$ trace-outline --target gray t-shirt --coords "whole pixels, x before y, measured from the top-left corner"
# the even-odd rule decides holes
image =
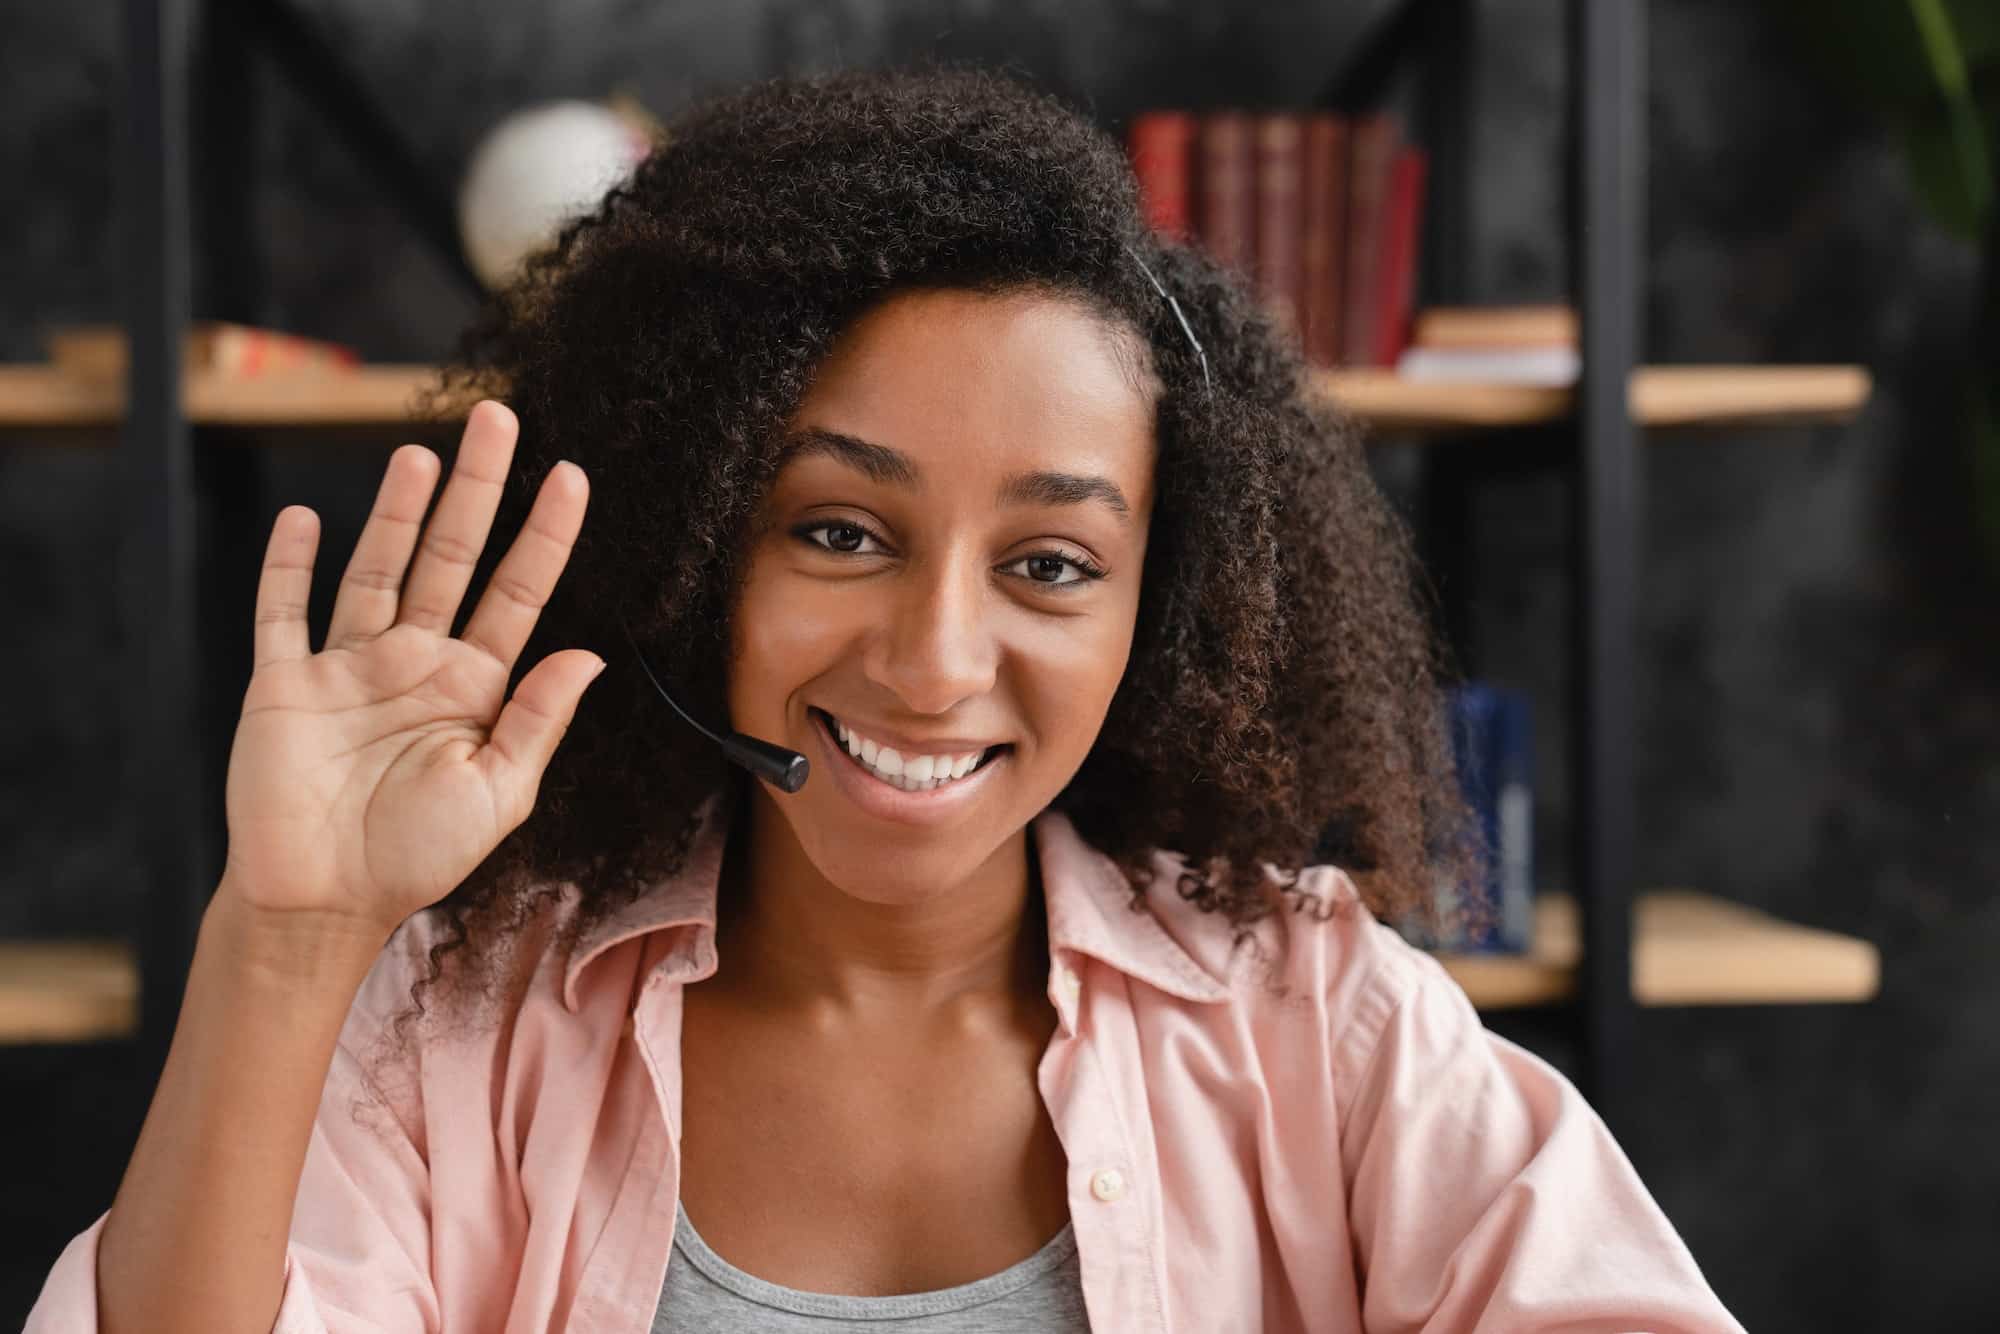
[[[883,1296],[856,1296],[805,1292],[765,1281],[733,1266],[703,1242],[678,1204],[676,1235],[651,1334],[814,1334],[865,1329],[871,1334],[1017,1334],[1021,1331],[1054,1334],[1088,1334],[1073,1225],[1069,1223],[1036,1253],[999,1272],[965,1284],[924,1292]]]

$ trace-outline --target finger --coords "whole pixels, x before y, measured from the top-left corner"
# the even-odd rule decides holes
[[[571,554],[588,501],[588,480],[580,467],[563,460],[545,478],[523,529],[493,574],[462,636],[464,640],[485,650],[501,663],[509,675]]]
[[[448,633],[489,533],[517,440],[518,422],[510,408],[490,398],[475,404],[470,413],[450,479],[420,542],[414,565],[402,592],[398,620],[443,634]]]
[[[273,524],[255,598],[253,638],[253,671],[269,663],[311,656],[307,616],[313,566],[321,528],[316,512],[302,505],[289,505],[279,512]]]
[[[404,445],[391,454],[371,512],[338,587],[325,647],[331,648],[377,637],[393,625],[401,598],[402,583],[442,466],[436,454],[419,444]]]
[[[532,810],[543,772],[568,729],[585,689],[596,677],[602,661],[586,650],[570,650],[548,656],[523,678],[496,721],[487,743],[474,758],[484,770],[498,810],[516,825],[526,820]]]

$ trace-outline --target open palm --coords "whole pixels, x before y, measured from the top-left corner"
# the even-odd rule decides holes
[[[440,464],[434,452],[406,445],[390,458],[375,503],[340,585],[324,648],[311,651],[305,614],[320,526],[313,510],[289,506],[275,519],[257,594],[254,668],[230,756],[226,795],[229,846],[224,885],[261,912],[322,914],[384,932],[450,893],[531,811],[542,774],[600,663],[588,650],[565,650],[546,657],[505,697],[512,669],[569,556],[586,507],[589,485],[580,467],[561,462],[544,481],[523,530],[500,563],[460,638],[449,632],[490,529],[519,432],[513,412],[486,399],[470,412],[453,472],[429,525],[422,525]]]

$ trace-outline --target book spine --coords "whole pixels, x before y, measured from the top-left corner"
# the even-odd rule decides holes
[[[1217,111],[1203,116],[1197,130],[1197,163],[1195,189],[1195,215],[1200,243],[1213,259],[1245,278],[1252,277],[1254,260],[1254,201],[1250,117],[1239,111]]]
[[[1528,696],[1519,690],[1505,690],[1496,722],[1494,743],[1499,780],[1496,804],[1495,842],[1498,912],[1491,935],[1482,943],[1504,952],[1526,952],[1532,945],[1535,890],[1533,802],[1534,780],[1532,716]]]
[[[1305,117],[1301,149],[1302,230],[1299,304],[1304,355],[1311,365],[1331,368],[1340,361],[1340,320],[1344,271],[1344,252],[1347,121],[1332,113],[1319,112]]]
[[[1438,945],[1457,950],[1522,952],[1530,945],[1533,909],[1533,757],[1531,712],[1524,692],[1475,680],[1450,689],[1446,694],[1451,717],[1454,758],[1461,793],[1478,822],[1483,854],[1474,884],[1437,886],[1447,927]]]
[[[1186,242],[1195,235],[1191,215],[1193,156],[1196,121],[1191,113],[1174,110],[1150,110],[1135,117],[1128,128],[1127,151],[1137,179],[1146,220],[1155,231],[1174,241]]]
[[[1393,367],[1407,343],[1415,309],[1415,294],[1422,211],[1429,159],[1423,149],[1408,145],[1398,152],[1392,171],[1386,215],[1384,250],[1376,312],[1375,345],[1371,365]]]
[[[1389,179],[1399,141],[1399,126],[1390,113],[1376,113],[1359,120],[1352,131],[1348,191],[1346,275],[1343,312],[1342,365],[1368,366],[1376,350],[1374,320],[1377,305]]]
[[[1300,328],[1299,295],[1303,223],[1302,210],[1302,117],[1296,112],[1279,112],[1260,114],[1254,122],[1254,158],[1255,225],[1253,249],[1254,287],[1262,304],[1282,329],[1296,337]]]

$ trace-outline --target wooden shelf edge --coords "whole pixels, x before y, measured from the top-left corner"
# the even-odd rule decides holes
[[[435,381],[436,368],[424,365],[372,364],[347,373],[258,380],[190,373],[185,382],[184,395],[189,421],[202,425],[257,427],[392,426],[412,422],[417,392]],[[125,389],[123,382],[77,378],[40,363],[0,365],[0,426],[16,428],[100,428],[117,426],[124,417]]]
[[[139,989],[136,954],[129,941],[96,940],[0,941],[0,1044],[58,1043],[131,1038],[137,1034]]]
[[[1784,920],[1714,896],[1681,888],[1641,893],[1634,903],[1633,998],[1644,1006],[1855,1003],[1873,999],[1880,987],[1879,949],[1868,941]],[[1507,1009],[1559,1003],[1575,996],[1581,948],[1577,905],[1566,893],[1546,892],[1538,896],[1533,948],[1524,956],[1439,952],[1436,957],[1480,1009]]]
[[[1864,367],[1847,365],[1727,366],[1676,365],[1636,367],[1628,385],[1633,420],[1646,427],[1709,427],[1730,425],[1835,424],[1854,419],[1872,396],[1872,377]],[[1573,388],[1486,382],[1426,382],[1409,380],[1386,368],[1314,370],[1315,386],[1365,424],[1380,429],[1423,431],[1500,428],[1544,424],[1568,418],[1575,406]]]
[[[1873,392],[1870,374],[1860,366],[1646,366],[1633,371],[1630,393],[1634,419],[1649,427],[1838,423],[1853,419]],[[393,426],[410,421],[417,391],[434,380],[436,367],[374,363],[340,376],[251,381],[190,374],[185,392],[189,418],[197,424],[250,427]],[[1570,388],[1498,383],[1438,383],[1407,380],[1387,369],[1313,370],[1313,384],[1371,429],[1420,431],[1494,429],[1556,422],[1571,415],[1575,396]],[[110,427],[119,424],[125,407],[123,382],[81,380],[39,363],[0,365],[0,428]]]

